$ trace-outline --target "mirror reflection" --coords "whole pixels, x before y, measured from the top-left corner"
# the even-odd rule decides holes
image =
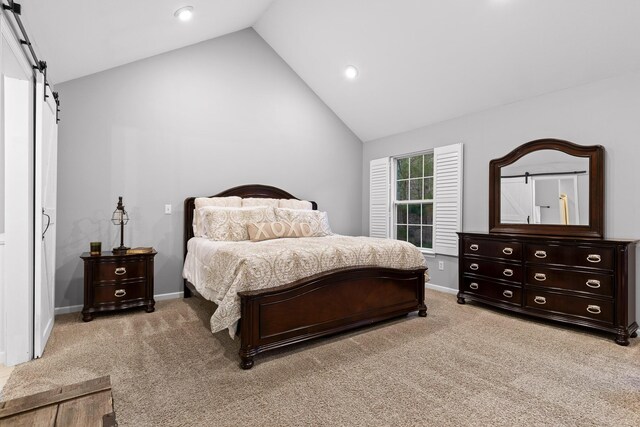
[[[589,225],[589,158],[573,156],[556,150],[545,149],[529,153],[513,163],[501,168],[500,177],[500,224],[540,224]]]

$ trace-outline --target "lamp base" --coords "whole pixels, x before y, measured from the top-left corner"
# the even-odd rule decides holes
[[[123,255],[127,253],[127,251],[131,248],[122,246],[121,247],[115,248],[113,248],[112,253],[115,255]]]

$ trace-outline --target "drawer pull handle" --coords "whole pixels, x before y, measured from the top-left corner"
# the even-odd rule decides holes
[[[513,249],[509,247],[505,247],[502,251],[504,254],[508,255],[512,255],[513,253]]]
[[[123,289],[119,289],[115,291],[114,296],[117,297],[122,297],[126,295],[126,291]]]
[[[546,279],[546,275],[543,273],[535,273],[534,275],[534,279],[538,281],[545,281]]]
[[[592,314],[599,314],[601,313],[601,309],[599,306],[595,305],[588,305],[587,307],[587,311]]]
[[[478,244],[471,244],[470,246],[470,250],[475,251],[477,251],[479,248]]]
[[[115,274],[118,275],[122,275],[126,274],[126,268],[124,267],[119,267],[115,269]]]
[[[540,250],[536,250],[534,254],[535,257],[540,258],[542,259],[547,257],[547,255],[546,251]]]
[[[513,292],[509,290],[505,290],[504,292],[503,290],[503,296],[507,297],[508,298],[512,298],[513,296]]]
[[[480,287],[479,286],[477,283],[473,282],[468,286],[472,289],[476,290]]]
[[[587,260],[590,262],[595,263],[599,263],[601,260],[601,256],[598,254],[590,254],[587,256]]]
[[[538,304],[546,304],[546,298],[541,296],[537,296],[534,298],[534,302]]]
[[[586,281],[586,285],[591,288],[598,289],[596,288],[600,288],[601,284],[602,283],[598,280],[594,279],[590,279]]]
[[[513,276],[513,270],[509,269],[506,269],[503,271],[503,275],[509,277]]]
[[[469,268],[472,270],[477,270],[479,269],[479,265],[477,263],[474,263],[470,264]]]

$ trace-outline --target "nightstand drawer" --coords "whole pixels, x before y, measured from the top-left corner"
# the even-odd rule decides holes
[[[141,282],[123,284],[107,285],[99,285],[94,287],[94,304],[109,304],[138,299],[143,299],[145,296],[145,281],[139,281]]]
[[[141,260],[127,261],[122,260],[117,262],[101,262],[96,264],[96,270],[94,278],[94,282],[112,281],[128,279],[141,279],[145,277],[145,262]]]

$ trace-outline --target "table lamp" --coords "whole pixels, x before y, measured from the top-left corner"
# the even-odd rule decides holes
[[[129,219],[128,215],[126,211],[122,202],[123,197],[119,196],[118,203],[115,211],[113,212],[111,220],[114,225],[120,225],[120,246],[117,248],[113,248],[113,254],[120,255],[126,253],[129,248],[124,246],[124,225],[128,223]]]

